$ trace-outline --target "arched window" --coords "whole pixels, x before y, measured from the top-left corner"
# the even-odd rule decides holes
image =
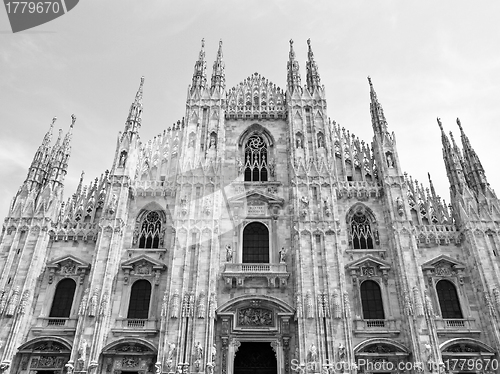
[[[140,234],[139,244],[139,248],[157,248],[159,247],[161,228],[161,220],[158,212],[152,211],[147,214],[142,223]]]
[[[149,312],[149,308],[151,292],[151,285],[149,281],[145,280],[138,280],[132,285],[129,305],[127,317],[129,319],[148,319]]]
[[[247,142],[245,148],[245,181],[268,181],[268,164],[267,145],[261,136],[257,135],[252,135]]]
[[[269,232],[266,226],[261,223],[255,222],[247,225],[243,232],[243,263],[269,263]]]
[[[380,287],[375,281],[367,280],[362,283],[360,288],[363,314],[363,319],[385,319],[381,292]]]
[[[351,229],[351,236],[353,249],[374,249],[373,243],[374,243],[372,230],[370,221],[368,217],[362,210],[358,210],[352,215],[350,223]]]
[[[436,289],[439,301],[440,308],[441,310],[442,318],[447,319],[462,319],[463,315],[460,306],[458,295],[455,287],[450,281],[444,280],[440,280],[436,285]]]
[[[56,289],[52,305],[50,312],[49,317],[54,317],[69,318],[70,316],[72,306],[76,287],[76,284],[74,280],[69,278],[65,278],[58,283]]]

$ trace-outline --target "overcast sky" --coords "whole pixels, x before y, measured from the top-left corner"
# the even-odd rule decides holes
[[[145,142],[185,115],[186,94],[202,39],[206,40],[207,71],[210,75],[219,39],[223,40],[227,90],[256,71],[282,88],[286,88],[286,65],[290,39],[296,41],[294,45],[304,84],[307,53],[306,39],[310,38],[322,81],[326,88],[328,116],[367,142],[372,140],[367,75],[371,76],[391,130],[395,132],[401,165],[414,178],[427,183],[427,171],[431,174],[438,193],[449,201],[448,183],[442,158],[440,134],[435,117],[441,117],[446,131],[452,130],[458,140],[460,135],[455,121],[458,116],[484,166],[488,180],[493,187],[500,188],[500,179],[494,153],[499,141],[500,99],[500,3],[491,1],[310,1],[170,1],[86,0],[80,2],[71,12],[42,26],[16,34],[11,33],[5,10],[0,9],[0,217],[6,215],[10,201],[24,180],[31,161],[53,117],[57,115],[56,129],[68,130],[73,112],[76,117],[69,171],[66,180],[65,199],[74,193],[82,169],[87,183],[112,166],[117,134],[122,130],[141,77],[145,75],[143,120],[140,136]]]

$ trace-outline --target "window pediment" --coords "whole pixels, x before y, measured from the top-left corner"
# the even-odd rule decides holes
[[[461,274],[465,268],[465,264],[445,255],[441,255],[427,262],[422,265],[422,270],[428,274],[426,275],[443,276],[453,276]]]
[[[161,272],[166,268],[165,264],[159,261],[153,259],[146,255],[140,255],[124,262],[121,265],[122,270],[125,272],[125,276],[124,280],[125,284],[128,284],[129,278],[130,276],[141,277],[155,277],[155,285],[159,284],[159,277]]]
[[[80,276],[80,284],[82,284],[85,275],[90,269],[90,264],[75,257],[71,255],[67,255],[56,259],[47,264],[47,268],[49,271],[49,285],[53,282],[54,275],[65,276]]]
[[[368,255],[361,258],[350,263],[346,264],[345,268],[350,271],[350,274],[355,281],[358,277],[363,278],[378,278],[382,277],[386,283],[388,279],[388,273],[391,268],[390,264],[371,255]]]
[[[266,203],[272,205],[276,204],[282,207],[284,204],[284,199],[275,196],[255,189],[253,189],[242,193],[238,194],[228,199],[231,204],[246,203],[248,204],[249,201],[258,201]]]

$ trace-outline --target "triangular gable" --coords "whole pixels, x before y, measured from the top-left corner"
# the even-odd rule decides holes
[[[231,197],[227,200],[231,203],[242,202],[246,201],[250,199],[256,199],[267,202],[269,204],[273,204],[284,205],[284,199],[275,196],[255,189],[250,190]]]
[[[351,262],[345,265],[345,269],[355,270],[359,269],[364,266],[371,265],[369,266],[374,266],[380,269],[381,270],[388,270],[392,267],[391,266],[388,262],[382,260],[372,255],[366,255],[361,258]]]
[[[143,254],[130,259],[124,262],[122,262],[121,267],[124,270],[135,270],[136,272],[140,269],[146,269],[146,267],[154,271],[157,270],[162,270],[165,268],[165,264],[159,261],[155,260],[148,256]]]
[[[46,267],[49,269],[53,269],[55,270],[60,268],[63,269],[66,265],[65,269],[68,273],[73,265],[75,268],[75,273],[81,270],[86,270],[90,269],[90,264],[77,258],[77,257],[70,255],[66,255],[51,261]]]
[[[465,264],[450,257],[446,255],[440,255],[423,264],[422,267],[423,270],[437,270],[435,269],[443,266],[441,265],[446,265],[450,268],[454,270],[461,270],[465,269]]]

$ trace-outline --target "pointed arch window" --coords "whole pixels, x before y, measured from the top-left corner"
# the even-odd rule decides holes
[[[141,228],[139,242],[139,248],[159,248],[161,228],[161,219],[159,214],[155,211],[150,211],[146,216],[142,223]]]
[[[248,140],[245,147],[245,181],[259,182],[268,181],[268,166],[267,162],[268,158],[267,145],[261,136],[257,135],[252,135]]]
[[[442,316],[442,318],[447,319],[462,319],[463,317],[457,292],[456,288],[453,283],[447,280],[439,280],[436,285],[436,289]]]
[[[242,257],[243,263],[269,263],[269,233],[268,229],[264,224],[257,222],[249,223],[244,229],[243,234],[243,250]]]
[[[351,237],[353,249],[374,249],[374,242],[373,233],[370,220],[366,214],[362,211],[356,211],[352,216],[350,221],[351,233]]]
[[[54,296],[52,306],[48,317],[70,318],[70,317],[76,286],[75,280],[69,278],[65,278],[58,283],[56,289]]]
[[[363,316],[364,319],[385,319],[382,297],[380,287],[377,282],[371,280],[367,280],[362,283],[360,288]]]
[[[138,280],[132,285],[131,290],[130,299],[127,317],[129,319],[148,319],[149,313],[149,309],[151,293],[151,283],[146,280]]]

